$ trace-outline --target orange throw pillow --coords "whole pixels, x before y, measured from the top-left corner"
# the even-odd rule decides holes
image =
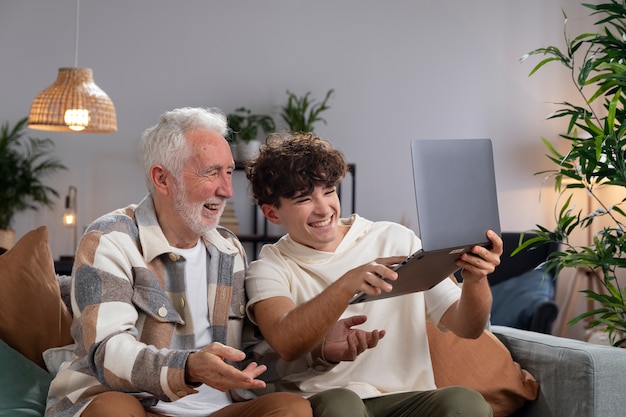
[[[48,241],[48,232],[44,225],[24,235],[8,252],[0,255],[0,339],[29,359],[45,369],[42,353],[49,348],[63,346],[73,343],[70,331],[72,316],[61,299],[59,286],[54,269],[54,264]]]
[[[537,399],[539,385],[532,375],[513,360],[509,351],[492,333],[486,330],[478,339],[467,339],[461,338],[450,332],[446,333],[439,331],[430,321],[427,326],[435,382],[438,387],[457,385],[468,387],[480,392],[493,409],[494,417],[503,417],[508,416],[521,407],[526,401]]]

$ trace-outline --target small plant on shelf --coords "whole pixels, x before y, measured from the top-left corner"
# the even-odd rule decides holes
[[[258,138],[261,133],[266,134],[275,130],[275,123],[273,119],[270,115],[260,114],[252,114],[250,109],[243,107],[239,107],[234,112],[227,115],[228,124],[230,131],[229,138],[229,142],[234,143],[248,143]]]
[[[326,94],[325,98],[320,102],[316,103],[314,100],[310,99],[310,91],[303,96],[299,96],[287,90],[288,99],[286,104],[281,109],[281,115],[291,132],[314,132],[314,125],[318,122],[326,123],[326,120],[319,115],[330,108],[327,103],[335,89],[330,89]]]

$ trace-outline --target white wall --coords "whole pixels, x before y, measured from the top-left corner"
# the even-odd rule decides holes
[[[52,177],[49,182],[62,195],[55,210],[19,214],[14,224],[18,237],[40,224],[48,225],[54,257],[72,252],[72,233],[59,224],[68,185],[78,186],[80,228],[101,214],[141,199],[146,192],[135,153],[140,135],[164,111],[181,106],[217,106],[228,112],[241,105],[277,116],[287,89],[300,94],[310,91],[319,100],[330,87],[335,89],[326,125],[319,125],[317,131],[344,151],[349,160],[357,164],[357,211],[371,219],[403,220],[416,227],[414,198],[411,191],[409,140],[416,138],[492,137],[494,144],[502,230],[524,230],[550,222],[551,192],[545,191],[540,199],[541,178],[532,174],[550,166],[539,137],[555,138],[561,126],[544,118],[555,108],[550,102],[561,101],[570,95],[567,74],[556,65],[530,78],[526,77],[537,59],[521,64],[517,60],[530,49],[562,42],[562,8],[566,9],[573,26],[588,25],[588,11],[572,0],[379,1],[369,0],[263,0],[168,1],[164,0],[81,0],[79,65],[93,68],[96,83],[115,101],[118,117],[117,134],[72,134],[29,131],[30,135],[55,139],[57,153],[71,170]],[[1,0],[0,13],[0,120],[16,121],[27,114],[33,97],[55,80],[58,68],[74,65],[74,0]],[[235,200],[237,212],[245,209],[243,199]],[[237,190],[246,194],[245,181]]]

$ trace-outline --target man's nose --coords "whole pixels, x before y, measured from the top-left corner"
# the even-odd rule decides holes
[[[329,206],[327,202],[323,199],[319,198],[315,199],[313,199],[314,208],[314,212],[318,214],[327,214],[329,211]]]
[[[229,199],[233,196],[233,192],[232,181],[230,176],[225,175],[221,177],[221,182],[218,187],[216,191],[217,195],[224,198]]]

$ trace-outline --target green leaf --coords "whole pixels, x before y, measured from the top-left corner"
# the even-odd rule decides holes
[[[533,75],[541,68],[546,64],[553,61],[562,61],[562,59],[557,57],[553,57],[551,58],[547,58],[541,61],[532,69],[528,75],[529,77]]]

